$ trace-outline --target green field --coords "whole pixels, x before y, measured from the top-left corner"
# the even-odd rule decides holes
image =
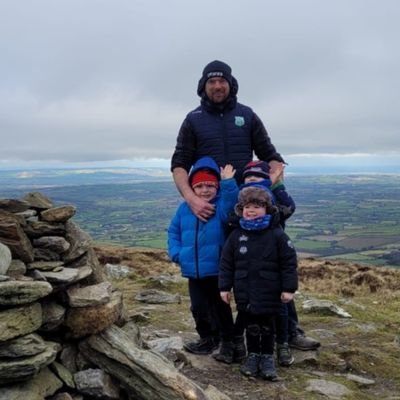
[[[292,239],[298,252],[317,257],[340,258],[353,261],[379,265],[400,266],[400,175],[379,176],[367,175],[327,176],[289,176],[286,180],[286,187],[296,201],[297,208],[295,213],[287,222],[287,232]],[[55,204],[73,204],[77,207],[76,222],[97,241],[132,246],[140,246],[166,248],[166,232],[170,221],[181,199],[171,180],[162,182],[145,182],[133,184],[117,184],[64,186],[39,189],[52,199]],[[29,191],[40,190],[31,188],[23,190],[3,190],[0,197],[21,197]]]

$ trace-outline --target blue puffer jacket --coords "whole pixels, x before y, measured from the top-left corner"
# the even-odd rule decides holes
[[[225,240],[225,226],[230,212],[233,208],[237,200],[238,192],[238,188],[235,179],[231,179],[221,180],[219,191],[213,201],[215,204],[215,213],[207,222],[203,222],[195,216],[186,202],[181,204],[172,220],[168,229],[168,252],[171,259],[180,265],[183,277],[200,279],[210,276],[217,276],[219,271],[218,267],[220,256]],[[219,169],[213,160],[208,157],[203,157],[194,165],[189,178],[197,171],[206,168],[215,172],[219,177]]]

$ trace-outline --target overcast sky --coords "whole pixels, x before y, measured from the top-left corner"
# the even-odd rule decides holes
[[[230,64],[239,83],[239,101],[252,107],[264,122],[272,140],[280,153],[292,160],[310,157],[326,159],[341,155],[343,160],[351,160],[358,156],[368,160],[384,158],[400,164],[400,2],[396,0],[245,0],[112,0],[0,0],[0,167],[25,163],[74,163],[99,162],[105,165],[116,160],[159,158],[169,160],[174,148],[178,130],[186,114],[200,103],[195,90],[203,68],[210,60],[219,59]]]

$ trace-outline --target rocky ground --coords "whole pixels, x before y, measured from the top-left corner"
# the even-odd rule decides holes
[[[196,339],[191,315],[186,280],[181,278],[178,266],[169,261],[166,252],[161,250],[107,246],[93,247],[93,241],[71,219],[76,209],[69,205],[54,207],[49,199],[36,192],[26,195],[23,200],[9,199],[0,200],[0,399],[61,400],[80,400],[92,398],[141,400],[182,399],[190,400],[265,399],[400,399],[399,357],[400,353],[400,274],[399,270],[306,258],[300,260],[299,271],[301,284],[296,299],[302,328],[322,343],[321,350],[313,352],[295,352],[295,364],[287,369],[279,368],[279,381],[270,383],[257,379],[247,379],[240,374],[238,365],[220,365],[210,356],[195,356],[183,351],[183,342]]]
[[[267,399],[350,399],[361,400],[384,399],[391,400],[400,399],[400,371],[399,367],[400,347],[400,270],[368,267],[340,262],[311,259],[301,259],[299,268],[301,284],[296,300],[302,328],[311,336],[319,340],[322,345],[320,350],[308,352],[295,351],[295,363],[289,368],[279,368],[279,381],[271,383],[257,379],[247,379],[241,375],[237,364],[227,365],[218,363],[210,356],[195,356],[182,351],[182,341],[196,338],[190,313],[185,280],[179,279],[179,269],[169,261],[165,252],[160,250],[106,246],[96,246],[96,251],[102,264],[109,268],[118,266],[124,278],[115,278],[112,283],[123,292],[128,318],[134,319],[140,326],[142,338],[146,344],[157,346],[164,340],[169,341],[165,353],[186,376],[194,380],[203,388],[212,385],[232,399],[262,400]],[[148,298],[154,295],[154,291],[164,296],[158,303]]]

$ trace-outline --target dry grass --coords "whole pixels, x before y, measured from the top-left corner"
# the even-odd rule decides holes
[[[296,302],[302,328],[321,341],[322,345],[316,363],[293,366],[288,369],[280,369],[279,373],[285,385],[269,386],[269,391],[264,391],[263,381],[250,384],[241,377],[237,370],[237,366],[225,367],[219,376],[218,368],[208,374],[193,370],[188,370],[188,375],[195,374],[195,380],[203,384],[213,383],[222,388],[237,386],[245,392],[253,393],[254,397],[245,397],[257,400],[274,398],[287,400],[296,399],[322,399],[321,395],[305,392],[308,379],[320,376],[327,380],[344,384],[353,391],[351,396],[343,399],[360,400],[374,400],[378,398],[388,398],[395,393],[400,393],[400,373],[399,369],[400,347],[400,271],[381,267],[369,267],[342,261],[330,261],[307,258],[299,261],[300,290]],[[150,308],[146,331],[163,329],[183,335],[193,333],[193,322],[190,315],[186,282],[173,283],[160,287],[150,277],[162,274],[179,275],[179,268],[169,261],[165,251],[161,250],[133,248],[129,249],[113,246],[95,247],[102,263],[107,262],[128,265],[134,273],[131,277],[113,283],[124,293],[124,304],[130,314],[147,310],[145,306],[134,299],[135,294],[144,288],[153,287],[182,295],[182,303]],[[304,312],[301,306],[302,300],[308,298],[329,299],[352,315],[352,319],[344,319],[337,317]],[[343,373],[352,373],[375,380],[375,384],[370,387],[363,387],[343,378]],[[316,336],[317,331],[330,332],[328,336]],[[241,398],[232,396],[235,400]]]
[[[339,261],[323,261],[312,258],[301,259],[299,263],[299,271],[300,285],[302,290],[320,293],[328,293],[347,296],[353,296],[356,294],[384,292],[395,298],[398,297],[400,290],[400,270],[382,267],[373,267]]]

